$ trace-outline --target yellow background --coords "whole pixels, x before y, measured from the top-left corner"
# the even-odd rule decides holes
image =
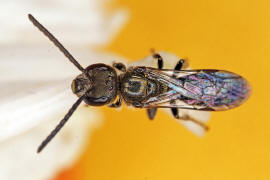
[[[124,1],[119,0],[113,4],[109,4],[109,9],[121,7],[127,8],[130,12],[130,19],[124,28],[105,50],[117,53],[135,60],[148,55],[150,48],[172,52],[183,57],[187,57],[192,68],[204,68],[225,69],[239,74],[247,78],[252,86],[253,92],[251,98],[241,107],[225,112],[214,112],[208,124],[211,128],[204,138],[198,138],[160,110],[154,122],[148,120],[144,110],[130,110],[125,107],[120,111],[104,107],[105,124],[94,133],[87,148],[77,164],[72,168],[60,174],[56,180],[108,180],[171,180],[186,179],[190,180],[205,179],[209,180],[236,179],[255,180],[270,179],[270,120],[269,116],[270,110],[269,103],[270,85],[270,1],[230,0],[223,1],[211,0],[200,1],[182,0],[169,1],[153,0],[136,0]]]

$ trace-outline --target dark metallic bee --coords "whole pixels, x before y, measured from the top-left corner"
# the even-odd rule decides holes
[[[153,53],[153,58],[157,60],[158,68],[147,67],[143,66],[137,66],[126,69],[125,65],[121,63],[114,63],[112,67],[101,63],[91,65],[85,68],[83,68],[55,37],[30,14],[28,16],[31,22],[51,40],[63,53],[82,73],[74,79],[71,86],[73,91],[79,98],[73,105],[65,116],[51,133],[40,145],[37,152],[40,152],[52,139],[64,125],[82,101],[91,106],[100,106],[107,105],[114,108],[121,106],[123,99],[126,104],[139,108],[147,108],[148,118],[153,119],[156,113],[157,108],[170,108],[175,118],[180,119],[193,121],[206,128],[205,125],[189,117],[179,117],[178,108],[195,110],[212,111],[226,110],[237,106],[241,104],[249,97],[250,91],[250,87],[247,81],[239,75],[227,71],[202,69],[200,70],[181,70],[181,69],[186,60],[180,59],[173,70],[169,69],[163,69],[163,58],[157,53]],[[121,72],[118,76],[116,70]]]

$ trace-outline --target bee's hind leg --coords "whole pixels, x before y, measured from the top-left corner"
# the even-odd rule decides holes
[[[193,118],[188,115],[185,115],[180,117],[177,119],[187,121],[191,121],[202,127],[205,131],[208,131],[209,129],[209,127],[205,124],[204,123]]]
[[[187,121],[191,121],[197,124],[206,130],[206,131],[209,130],[209,127],[205,124],[204,123],[193,118],[186,114],[182,116],[179,116],[179,112],[178,108],[171,108],[172,113],[175,118],[180,120]],[[171,104],[173,104],[176,102],[172,101]]]

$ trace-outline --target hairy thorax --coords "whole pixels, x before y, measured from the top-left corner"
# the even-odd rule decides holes
[[[150,79],[143,75],[145,74],[139,73],[133,69],[129,69],[129,71],[123,75],[121,77],[121,82],[120,87],[121,95],[127,104],[131,104],[137,107],[139,107],[142,103],[151,97],[155,96],[167,90],[164,88],[164,84],[155,80],[156,79]]]

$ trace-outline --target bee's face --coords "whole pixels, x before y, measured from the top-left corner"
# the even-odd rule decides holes
[[[87,92],[87,90],[91,89],[93,85],[90,79],[88,78],[87,78],[86,74],[83,73],[78,76],[73,80],[71,85],[72,91],[75,94],[79,97],[80,97]]]
[[[117,94],[117,75],[114,69],[111,67],[104,64],[95,64],[87,67],[85,73],[83,73],[78,76],[73,80],[72,85],[72,89],[73,93],[80,97],[85,94],[87,95],[84,101],[85,101],[86,104],[94,106],[101,106],[109,103],[113,101],[115,98]]]

